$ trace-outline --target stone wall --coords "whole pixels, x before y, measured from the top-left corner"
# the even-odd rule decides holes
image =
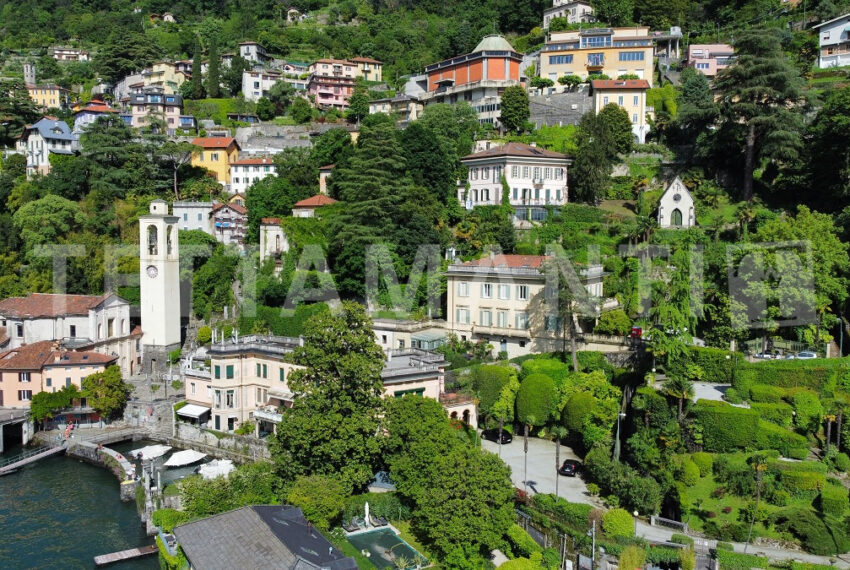
[[[135,477],[135,467],[121,454],[113,450],[90,442],[69,440],[66,454],[111,470],[120,481],[120,499],[125,502],[134,500],[136,484]]]
[[[541,90],[542,95],[534,95],[529,98],[530,120],[538,128],[543,125],[550,126],[561,126],[569,124],[577,125],[584,114],[593,110],[593,99],[589,94],[589,90],[586,85],[582,85],[575,91],[555,92],[549,93],[548,89]]]
[[[193,425],[177,421],[176,428],[176,436],[167,440],[170,445],[194,449],[217,458],[231,459],[237,462],[244,462],[270,458],[269,450],[265,442],[254,437],[225,434],[220,437],[210,431],[201,429]]]

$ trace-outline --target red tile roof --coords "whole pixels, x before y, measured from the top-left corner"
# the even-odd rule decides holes
[[[193,140],[192,144],[205,148],[226,148],[235,143],[235,139],[232,137],[198,137]]]
[[[248,210],[244,207],[236,203],[220,203],[213,206],[212,211],[213,213],[218,211],[224,208],[229,208],[240,214],[246,214]]]
[[[649,89],[650,86],[647,80],[642,80],[594,80],[590,81],[592,89]]]
[[[281,222],[280,218],[262,218],[261,221],[261,225],[277,225]]]
[[[238,159],[230,163],[232,165],[270,165],[274,166],[273,159],[266,157],[261,158],[248,158]]]
[[[294,204],[292,208],[308,208],[319,207],[333,204],[337,202],[335,199],[323,194],[319,194],[300,201]]]
[[[533,255],[499,254],[491,257],[489,256],[464,263],[465,266],[492,267],[523,268],[535,268],[539,269],[548,258],[547,256]]]
[[[355,62],[362,62],[367,63],[382,64],[382,62],[371,58],[365,57],[354,57],[356,58],[351,58],[350,61]]]
[[[49,318],[68,315],[87,315],[89,310],[93,309],[102,303],[110,294],[95,296],[33,293],[26,297],[11,297],[0,301],[0,314],[7,317],[30,318]]]
[[[538,158],[567,159],[566,155],[527,144],[516,142],[510,142],[503,145],[465,156],[461,160],[467,160],[483,158],[506,156],[512,156]]]
[[[26,345],[0,353],[0,369],[15,370],[38,370],[48,366],[87,365],[107,365],[116,361],[118,357],[90,351],[69,351],[58,348],[58,343],[53,341],[42,341]]]
[[[5,346],[8,342],[9,340],[9,336],[7,335],[7,331],[5,327],[0,327],[0,347],[1,347]]]
[[[331,170],[333,169],[335,165],[334,164],[331,164],[327,165],[319,167],[319,169],[320,171],[325,170]]]
[[[135,325],[130,334],[132,336],[142,336],[143,333],[140,325]]]
[[[348,65],[352,65],[352,61],[346,60],[341,60],[330,58],[324,58],[316,61],[315,63],[326,63],[335,64]]]

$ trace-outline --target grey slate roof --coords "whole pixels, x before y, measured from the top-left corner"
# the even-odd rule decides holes
[[[300,508],[288,506],[248,506],[176,527],[174,533],[184,553],[194,569],[201,570],[262,569],[273,568],[285,570],[356,570],[357,566],[353,558],[346,557],[315,529],[309,525]]]
[[[72,141],[76,140],[69,127],[65,122],[46,118],[42,118],[27,129],[32,130],[37,130],[42,137],[46,139],[63,140]]]

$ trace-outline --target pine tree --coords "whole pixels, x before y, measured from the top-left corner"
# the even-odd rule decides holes
[[[216,98],[220,97],[221,91],[220,87],[221,83],[220,65],[220,61],[217,49],[217,43],[215,39],[210,40],[208,52],[209,61],[206,87],[209,98]]]
[[[528,94],[523,87],[518,85],[506,88],[502,96],[500,121],[507,132],[521,132],[525,130],[530,115]]]
[[[200,41],[196,36],[195,41],[192,67],[191,90],[191,95],[193,99],[200,99],[204,98],[204,90],[202,80],[202,55]]]
[[[790,160],[797,157],[801,146],[802,114],[800,108],[805,101],[802,91],[802,81],[798,71],[785,58],[780,42],[780,30],[765,30],[742,31],[735,42],[736,63],[718,74],[714,87],[719,94],[719,122],[717,134],[721,143],[744,140],[743,197],[749,202],[753,197],[753,173],[761,159]]]

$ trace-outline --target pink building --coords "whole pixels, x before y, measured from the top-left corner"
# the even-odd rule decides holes
[[[708,77],[715,77],[719,71],[729,66],[734,61],[734,51],[733,47],[727,44],[693,44],[688,47],[687,58],[687,65],[696,69]]]
[[[307,88],[308,93],[314,96],[316,106],[320,108],[335,108],[344,109],[348,107],[348,101],[354,90],[355,79],[358,75],[358,67],[356,63],[342,60],[326,59],[321,59],[310,65],[310,76]]]

